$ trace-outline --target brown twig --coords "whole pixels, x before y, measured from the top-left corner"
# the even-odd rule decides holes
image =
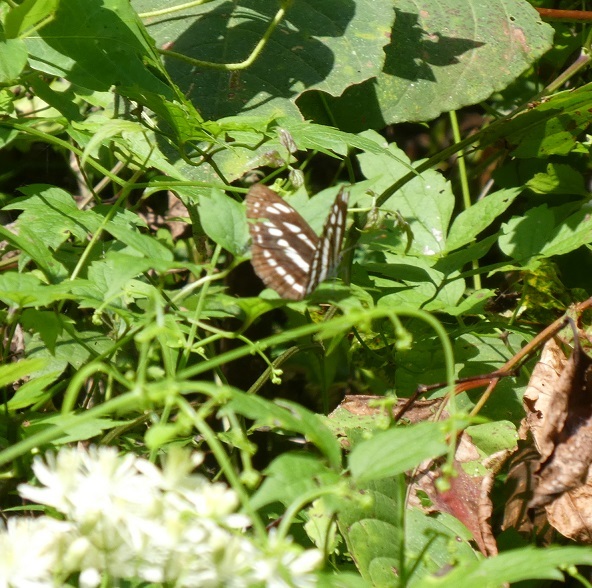
[[[592,11],[566,10],[543,8],[536,8],[542,19],[553,21],[592,21]]]
[[[488,385],[482,397],[470,413],[477,414],[494,390],[501,378],[515,375],[524,361],[548,340],[564,328],[569,321],[568,317],[564,315],[547,327],[504,364],[500,369],[493,372],[459,379],[455,383],[454,393],[458,394],[481,386]],[[419,385],[416,390],[394,418],[395,422],[400,420],[407,410],[412,406],[419,396],[427,392],[445,387],[447,383],[438,383],[430,385]],[[592,307],[592,297],[572,308],[575,315],[579,315]],[[448,395],[442,399],[445,404]]]

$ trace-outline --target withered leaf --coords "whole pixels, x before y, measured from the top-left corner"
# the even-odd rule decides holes
[[[545,459],[545,454],[538,474],[539,480],[530,507],[543,506],[550,503],[567,491],[578,488],[586,482],[592,458],[592,360],[584,351],[576,338],[571,357],[566,361],[547,408],[547,413],[544,417],[541,435],[545,448],[552,442],[554,451]]]
[[[592,427],[592,361],[582,348],[576,335],[572,356],[568,359],[555,341],[551,340],[545,346],[540,362],[536,366],[524,399],[527,415],[523,424],[523,439],[529,431],[540,454],[531,501],[526,495],[521,498],[530,507],[535,507],[533,523],[538,530],[543,528],[541,516],[545,515],[549,524],[565,536],[586,543],[592,543]],[[519,505],[520,495],[514,494],[513,514],[506,510],[505,527],[511,526],[513,517],[516,528],[527,530],[528,524],[524,519]]]

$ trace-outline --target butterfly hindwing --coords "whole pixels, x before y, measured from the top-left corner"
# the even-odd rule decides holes
[[[306,291],[306,295],[314,290],[320,282],[324,281],[332,270],[338,265],[345,228],[347,212],[348,199],[348,195],[342,188],[338,194],[323,228],[315,254],[311,264],[309,279]]]
[[[257,274],[267,286],[273,289],[286,299],[299,300],[314,290],[320,281],[324,280],[338,259],[344,232],[347,209],[347,195],[342,190],[337,196],[319,239],[301,215],[274,192],[262,184],[255,184],[249,191],[246,198],[247,216],[251,221],[249,228],[252,240],[252,264]]]

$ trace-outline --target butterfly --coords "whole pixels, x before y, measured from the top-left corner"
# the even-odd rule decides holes
[[[251,221],[249,228],[252,241],[252,264],[255,272],[268,287],[276,291],[283,299],[300,300],[312,292],[330,273],[338,263],[344,235],[349,194],[342,189],[337,195],[326,220],[320,237],[318,237],[309,225],[298,212],[273,191],[261,184],[254,184],[246,196],[247,216]]]

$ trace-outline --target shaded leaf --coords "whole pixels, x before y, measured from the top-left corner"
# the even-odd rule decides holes
[[[243,415],[255,421],[257,426],[267,426],[301,433],[321,450],[329,461],[332,468],[339,469],[341,461],[341,451],[338,443],[323,423],[320,417],[301,406],[295,403],[278,400],[274,403],[259,397],[234,392],[232,399],[221,411],[221,415],[227,410],[231,410]]]
[[[190,99],[201,108],[206,118],[216,119],[246,111],[259,114],[288,115],[293,118],[302,118],[294,102],[304,91],[320,89],[332,95],[340,95],[346,87],[370,78],[380,71],[384,58],[383,47],[387,44],[394,15],[391,2],[384,0],[364,1],[361,6],[352,0],[317,0],[313,2],[295,2],[291,4],[278,28],[274,31],[258,59],[248,69],[231,71],[204,67],[198,69],[175,59],[168,60],[167,68],[182,88],[188,89]],[[247,58],[264,33],[280,4],[246,0],[233,5],[221,0],[217,0],[159,20],[149,28],[158,45],[174,37],[176,52],[201,60],[219,64],[240,62]],[[134,3],[139,12],[161,7],[157,2],[138,1]]]
[[[303,112],[307,118],[338,125],[345,130],[358,131],[369,128],[382,128],[391,123],[430,120],[445,112],[477,103],[504,89],[552,46],[553,29],[541,21],[536,11],[527,3],[517,0],[495,0],[486,4],[477,0],[471,0],[460,3],[456,0],[432,1],[403,0],[395,3],[396,18],[391,34],[391,43],[384,49],[386,58],[382,72],[371,81],[353,86],[337,99],[324,95],[322,101],[313,94],[304,97]],[[328,109],[331,113],[331,122],[325,117]]]

